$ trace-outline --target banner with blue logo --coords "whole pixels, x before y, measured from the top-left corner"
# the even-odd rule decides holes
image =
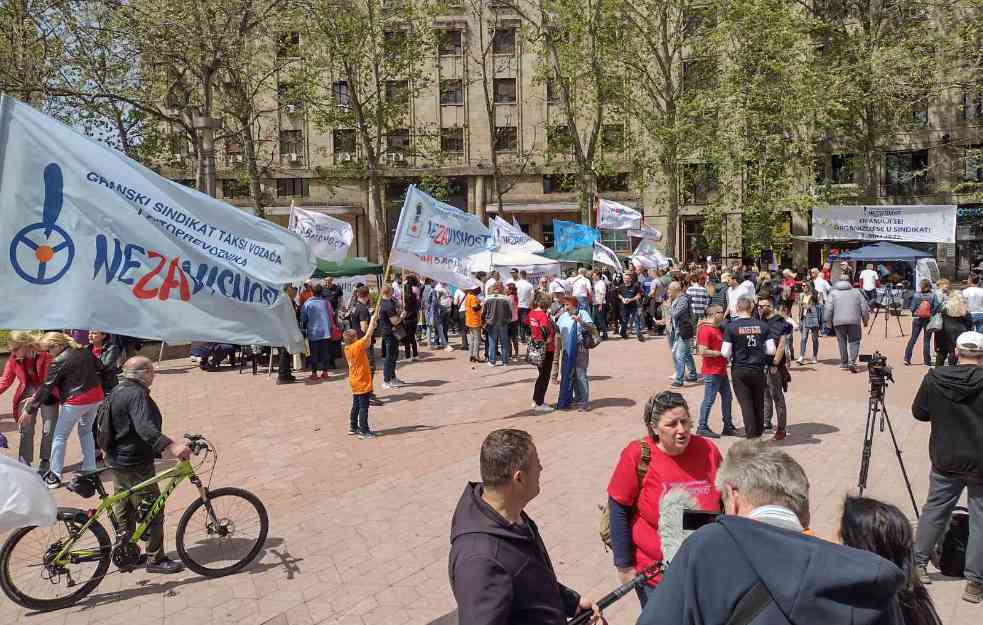
[[[0,317],[9,328],[81,328],[170,341],[194,340],[286,346],[295,352],[304,348],[291,304],[282,292],[282,284],[301,282],[312,274],[316,263],[306,242],[294,233],[199,192],[166,179],[104,144],[98,143],[21,102],[6,96],[0,98],[0,249],[9,262],[0,263]]]
[[[516,222],[511,224],[496,215],[490,224],[497,250],[502,252],[519,251],[537,254],[544,251],[544,246],[521,230]]]
[[[572,222],[553,219],[555,246],[558,253],[565,253],[580,247],[592,247],[593,243],[600,239],[598,230],[590,227]]]
[[[407,191],[397,227],[392,249],[419,256],[463,257],[494,248],[492,232],[481,222],[480,218],[437,200],[411,184]]]

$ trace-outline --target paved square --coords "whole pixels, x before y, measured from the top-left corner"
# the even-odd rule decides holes
[[[426,625],[456,608],[446,577],[451,513],[467,481],[478,479],[477,453],[481,440],[492,429],[517,426],[533,433],[544,467],[542,493],[527,510],[540,526],[561,580],[578,591],[598,597],[617,585],[611,558],[597,538],[598,505],[606,500],[605,487],[622,446],[644,432],[640,412],[649,394],[667,388],[671,365],[664,338],[644,342],[611,340],[594,351],[590,368],[592,411],[533,414],[530,408],[535,370],[529,365],[471,368],[464,351],[428,353],[421,362],[400,364],[399,376],[411,384],[402,390],[378,391],[388,405],[370,410],[370,424],[384,436],[367,442],[346,436],[351,396],[343,376],[315,385],[275,386],[270,379],[228,369],[206,374],[183,360],[165,362],[152,390],[171,436],[191,431],[207,434],[220,451],[212,486],[235,485],[256,492],[270,512],[270,538],[258,561],[244,573],[212,581],[187,572],[171,577],[135,573],[110,575],[81,605],[53,613],[29,614],[0,598],[0,624],[114,625],[172,624],[301,625],[324,623],[378,625]],[[821,364],[794,368],[790,392],[790,437],[781,444],[805,467],[811,482],[813,528],[821,536],[835,540],[842,498],[856,487],[867,402],[867,375],[839,371],[835,338],[821,340]],[[927,492],[929,426],[912,419],[909,406],[926,367],[902,367],[903,342],[892,327],[886,342],[880,320],[861,351],[878,348],[888,355],[898,381],[887,392],[887,404],[919,504]],[[887,431],[876,433],[868,495],[896,503],[905,514],[913,514]],[[973,625],[983,621],[983,608],[959,600],[964,581],[938,577],[930,587],[945,625]],[[181,485],[168,504],[166,544],[172,550],[176,520],[195,495],[192,486]],[[630,625],[638,615],[637,599],[629,595],[607,613],[612,625]],[[93,504],[61,489],[56,498],[64,505],[92,508]],[[683,389],[695,414],[703,392],[701,385]],[[18,436],[12,421],[5,417],[0,424],[15,450]],[[71,439],[68,464],[79,460],[78,443]],[[720,428],[719,402],[711,416],[711,426]],[[723,451],[736,439],[721,439]]]

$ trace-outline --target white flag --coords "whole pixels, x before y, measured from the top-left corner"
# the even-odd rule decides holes
[[[193,340],[285,346],[297,352],[304,347],[292,305],[282,292],[282,284],[301,282],[313,273],[315,262],[305,241],[286,229],[158,175],[115,150],[87,138],[25,104],[5,96],[0,101],[0,244],[8,247],[7,262],[0,264],[0,318],[10,328],[86,328],[170,341]]]
[[[392,248],[418,256],[468,256],[494,247],[492,233],[476,216],[439,201],[412,185],[408,189],[400,215]]]
[[[631,230],[628,233],[630,237],[642,239],[648,239],[656,241],[661,241],[663,234],[657,229],[642,221],[639,227],[640,228]]]
[[[633,264],[637,267],[643,267],[652,269],[668,267],[669,262],[650,239],[643,239],[636,248],[631,257]]]
[[[642,214],[634,209],[614,201],[599,199],[597,211],[597,228],[601,229],[618,230],[624,230],[639,229],[642,222]]]
[[[351,224],[322,213],[296,208],[292,204],[289,223],[289,230],[297,233],[308,242],[316,258],[332,262],[341,262],[346,258],[353,239],[353,230]]]
[[[593,261],[613,267],[620,273],[623,271],[623,267],[620,261],[614,251],[599,242],[595,241],[593,245]]]
[[[390,255],[390,265],[417,272],[423,276],[460,288],[469,289],[480,287],[481,283],[470,274],[470,257],[419,255],[393,249]]]
[[[537,253],[543,252],[545,249],[543,245],[523,232],[517,225],[510,224],[499,216],[495,216],[491,224],[491,229],[496,245],[496,249],[503,252],[518,251]]]

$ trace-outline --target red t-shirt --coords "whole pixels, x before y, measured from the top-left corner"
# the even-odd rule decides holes
[[[532,311],[528,314],[528,320],[531,330],[531,335],[534,340],[546,342],[546,351],[551,352],[555,351],[555,345],[556,327],[547,313],[542,310],[537,308]]]
[[[646,438],[651,450],[650,465],[640,491],[636,469],[641,459],[641,446],[638,440],[633,440],[623,450],[608,487],[608,495],[622,505],[636,507],[631,523],[632,542],[635,548],[635,570],[640,571],[663,558],[660,537],[657,530],[659,522],[659,505],[663,494],[673,488],[685,488],[697,502],[700,509],[707,511],[720,511],[720,495],[714,485],[717,470],[723,459],[716,446],[710,440],[694,435],[682,455],[670,456],[661,451],[650,438]],[[661,579],[661,575],[649,582],[655,586]]]
[[[721,350],[723,341],[723,333],[721,329],[709,324],[700,324],[697,336],[697,345],[719,352]],[[722,356],[702,356],[701,371],[702,375],[726,375],[727,371],[727,359]]]
[[[97,385],[82,393],[68,399],[64,404],[73,405],[86,405],[101,402],[104,397],[104,393],[101,386]]]

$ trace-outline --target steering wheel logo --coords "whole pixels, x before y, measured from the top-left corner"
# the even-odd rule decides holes
[[[63,207],[63,177],[61,167],[51,162],[43,171],[44,191],[42,221],[22,228],[12,239],[9,253],[11,265],[19,276],[31,284],[44,285],[55,283],[64,276],[71,266],[75,255],[75,244],[66,231],[56,223]]]

